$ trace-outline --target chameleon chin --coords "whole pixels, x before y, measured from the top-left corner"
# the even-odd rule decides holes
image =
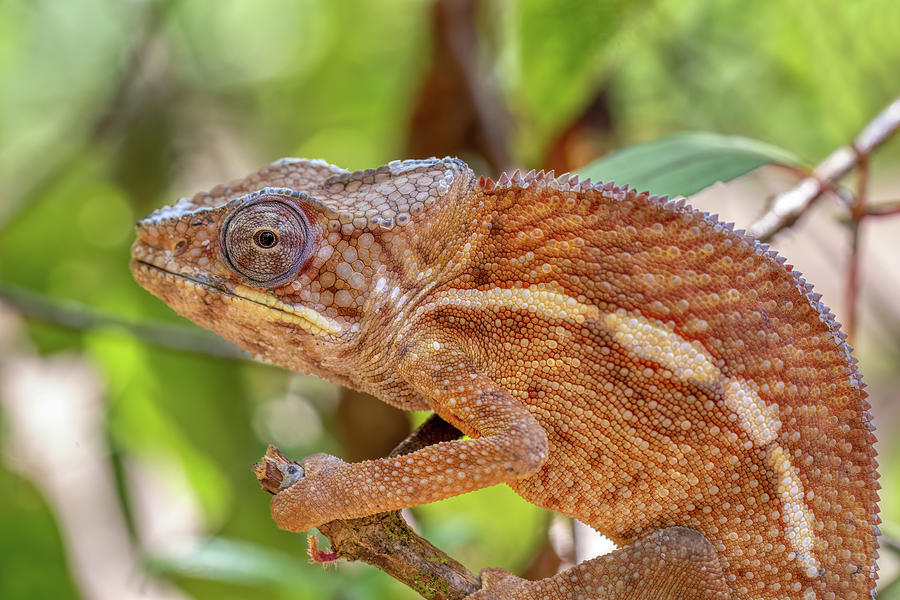
[[[131,267],[140,283],[186,317],[247,349],[259,358],[364,391],[400,408],[432,410],[471,438],[426,447],[406,456],[348,465],[331,457],[304,462],[305,477],[272,499],[272,513],[279,527],[300,532],[330,521],[409,507],[503,482],[534,504],[578,518],[614,540],[619,550],[534,583],[491,569],[475,598],[691,598],[864,600],[873,592],[876,577],[877,473],[865,387],[839,326],[808,283],[765,246],[685,204],[607,184],[602,186],[544,172],[479,180],[459,159],[404,160],[354,174],[320,161],[283,159],[247,177],[158,210],[139,223]]]

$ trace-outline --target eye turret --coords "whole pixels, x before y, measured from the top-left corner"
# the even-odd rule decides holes
[[[223,246],[227,264],[246,279],[251,284],[258,287],[275,287],[284,283],[296,276],[308,256],[309,236],[309,225],[304,215],[294,207],[277,197],[265,196],[254,203],[241,207],[230,216],[225,226],[223,237]]]

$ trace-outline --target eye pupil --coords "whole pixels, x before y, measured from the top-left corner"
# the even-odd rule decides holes
[[[271,231],[266,230],[258,233],[256,237],[256,241],[259,246],[265,248],[270,248],[274,246],[277,242],[277,237],[275,233]]]

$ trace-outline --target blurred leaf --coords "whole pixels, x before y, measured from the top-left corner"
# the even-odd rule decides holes
[[[362,565],[340,561],[335,565],[339,573],[327,572],[320,566],[307,563],[299,550],[295,555],[251,543],[222,537],[211,537],[203,539],[188,540],[170,545],[167,549],[145,555],[144,561],[150,571],[171,576],[194,578],[218,582],[229,586],[220,589],[234,592],[236,584],[247,586],[251,590],[264,586],[282,588],[286,594],[266,597],[293,598],[353,598],[357,600],[375,600],[383,598],[413,598],[418,596],[397,581],[382,572]],[[301,536],[293,536],[299,548],[306,539]],[[253,597],[266,595],[254,592]]]
[[[286,553],[262,547],[258,545],[224,538],[206,538],[208,539],[186,541],[170,545],[166,550],[145,556],[145,561],[151,570],[162,573],[190,576],[237,583],[294,586],[304,582],[304,570],[296,558]]]
[[[774,163],[799,164],[800,160],[789,152],[762,142],[741,137],[698,132],[668,136],[655,141],[634,145],[612,153],[579,170],[580,175],[603,181],[615,181],[642,191],[647,190],[655,194],[680,195],[689,196],[719,181],[728,181],[745,174],[761,166]]]

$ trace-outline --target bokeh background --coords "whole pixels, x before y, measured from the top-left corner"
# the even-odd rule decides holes
[[[133,282],[127,266],[134,221],[158,206],[234,178],[282,156],[320,157],[349,169],[368,168],[396,158],[458,154],[485,176],[509,167],[575,169],[612,150],[685,130],[737,134],[786,148],[813,165],[854,135],[900,92],[900,4],[895,0],[612,0],[589,2],[440,0],[321,1],[233,0],[2,0],[0,9],[0,598],[310,598],[361,599],[417,597],[385,575],[364,565],[344,564],[330,571],[306,563],[306,538],[275,529],[250,467],[271,441],[295,458],[323,450],[353,460],[384,455],[424,415],[407,415],[317,380],[250,362],[233,348],[179,318]],[[854,335],[879,429],[885,545],[881,558],[883,598],[898,597],[895,537],[900,540],[900,447],[897,442],[900,347],[900,224],[895,217],[866,220],[860,247],[859,324]],[[503,486],[413,510],[410,516],[425,536],[470,567],[502,566],[529,576],[546,575],[575,558],[570,523],[525,504]],[[813,213],[773,242],[815,285],[842,321],[850,237],[834,200],[826,198]],[[769,166],[691,200],[744,226],[764,211],[768,200],[797,183],[797,174]],[[900,138],[881,147],[870,162],[869,202],[900,200]]]

